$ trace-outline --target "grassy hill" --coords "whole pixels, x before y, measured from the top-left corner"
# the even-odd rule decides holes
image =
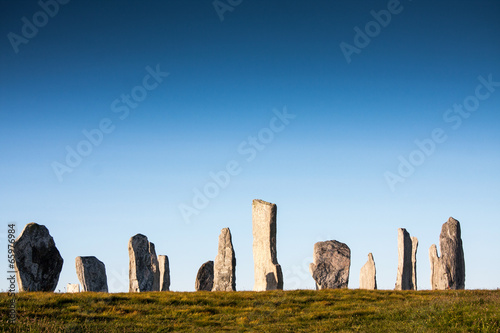
[[[289,332],[307,331],[314,332],[349,331],[374,332],[427,332],[500,332],[500,290],[436,291],[398,291],[330,290],[315,291],[309,290],[291,291],[247,292],[164,292],[106,294],[102,293],[58,294],[50,293],[24,293],[16,294],[17,321],[14,325],[8,322],[11,297],[4,293],[0,294],[1,320],[0,328],[2,332],[151,332],[185,331],[208,332],[228,331]]]

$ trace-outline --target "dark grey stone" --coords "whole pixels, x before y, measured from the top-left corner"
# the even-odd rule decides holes
[[[108,292],[107,279],[105,267],[104,263],[99,260],[93,256],[86,256],[82,257],[76,257],[75,262],[76,270],[78,278],[82,287],[82,291],[97,292]]]
[[[214,271],[214,262],[212,261],[207,261],[202,265],[198,271],[196,278],[195,285],[195,290],[198,291],[211,291],[213,287]]]
[[[44,226],[36,223],[28,223],[25,227],[13,245],[14,249],[16,273],[19,291],[54,291],[58,283],[59,276],[63,265],[63,260],[48,229]]]

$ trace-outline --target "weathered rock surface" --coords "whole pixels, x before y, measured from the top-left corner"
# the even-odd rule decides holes
[[[465,264],[463,248],[461,236],[460,222],[451,217],[443,224],[440,236],[440,241],[441,257],[438,256],[436,245],[432,245],[429,252],[431,267],[431,289],[465,289]]]
[[[418,244],[418,239],[415,237],[411,237],[412,245],[412,256],[411,260],[412,266],[412,282],[413,290],[417,290],[417,271],[416,267],[417,259],[416,259]]]
[[[148,241],[148,238],[144,235],[138,234],[130,238],[128,245],[129,259],[129,292],[159,291],[159,285],[160,277],[159,266],[155,250],[154,244]]]
[[[431,269],[431,290],[444,290],[448,289],[448,278],[441,261],[438,255],[437,246],[434,244],[432,244],[429,250],[429,254]]]
[[[350,248],[345,244],[332,239],[328,241],[314,243],[313,263],[310,264],[309,268],[313,278],[316,282],[316,289],[331,289],[346,288],[348,287],[350,264]]]
[[[67,286],[66,291],[67,289],[67,293],[79,293],[80,291],[80,285],[78,284],[74,284],[68,283]]]
[[[236,260],[232,242],[231,234],[229,228],[224,228],[219,236],[218,253],[214,262],[214,274],[212,291],[236,291],[236,278],[235,274]]]
[[[23,230],[16,240],[13,245],[15,258],[15,266],[18,286],[20,291],[55,291],[63,264],[63,260],[48,229],[44,226],[36,223],[30,223],[25,226]]]
[[[397,279],[395,287],[395,290],[417,290],[416,279],[416,254],[418,245],[418,241],[416,237],[410,237],[410,234],[403,228],[398,228],[398,262]]]
[[[104,263],[99,260],[93,256],[83,256],[85,257],[78,256],[75,260],[76,270],[78,278],[82,286],[82,291],[97,292],[108,292],[107,277]]]
[[[374,259],[372,253],[368,253],[368,260],[365,264],[361,269],[360,274],[360,289],[367,289],[372,290],[377,289],[376,276],[376,269]]]
[[[210,291],[213,289],[214,271],[214,262],[212,261],[207,261],[202,265],[198,271],[196,278],[195,285],[195,290],[198,291]]]
[[[170,283],[170,276],[169,263],[168,256],[164,255],[158,255],[158,260],[160,276],[159,287],[160,287],[160,291],[169,291]]]
[[[254,271],[254,291],[263,291],[268,290],[283,289],[283,276],[281,268],[277,261],[276,240],[276,224],[277,208],[275,204],[255,199],[252,204],[253,245]]]

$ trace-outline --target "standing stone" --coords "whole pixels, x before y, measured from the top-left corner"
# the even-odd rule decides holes
[[[79,293],[80,291],[80,285],[78,284],[74,284],[68,283],[67,286],[67,293]]]
[[[268,290],[283,289],[283,277],[281,267],[278,263],[277,259],[276,242],[276,224],[277,208],[275,204],[255,199],[252,204],[253,243],[254,273],[254,291],[263,291]]]
[[[410,237],[410,234],[403,228],[398,228],[398,262],[397,279],[395,287],[395,290],[417,290],[416,279],[416,253],[418,245],[418,241],[416,237]]]
[[[108,292],[107,279],[105,267],[104,263],[99,260],[93,256],[86,256],[84,257],[78,256],[75,261],[76,270],[78,278],[82,286],[82,291],[95,292]]]
[[[412,245],[412,255],[411,259],[412,267],[412,282],[413,290],[417,290],[417,280],[416,261],[417,263],[416,257],[418,245],[418,239],[415,237],[411,237]]]
[[[158,255],[158,260],[160,276],[160,280],[159,284],[160,288],[160,291],[169,291],[170,283],[170,276],[169,263],[168,256],[164,255]]]
[[[218,253],[215,259],[214,266],[214,274],[212,291],[236,291],[236,278],[235,274],[236,260],[232,242],[231,234],[229,228],[224,228],[219,236]]]
[[[372,290],[377,289],[376,276],[376,269],[375,264],[372,253],[368,253],[368,260],[365,264],[361,269],[360,274],[360,289],[367,289]]]
[[[214,273],[214,262],[212,261],[207,261],[202,265],[198,271],[196,278],[195,285],[195,290],[198,291],[211,291],[213,287]]]
[[[148,241],[148,238],[144,235],[138,234],[130,238],[128,245],[129,259],[129,292],[159,291],[159,285],[160,277],[159,266],[155,250],[154,244]]]
[[[15,267],[19,291],[54,291],[57,285],[63,264],[63,260],[48,229],[44,226],[36,223],[30,223],[25,226],[23,230],[16,240],[13,245],[15,258]]]
[[[430,263],[431,267],[431,290],[444,290],[449,289],[448,284],[448,278],[438,255],[437,246],[434,244],[432,244],[429,250]]]
[[[431,267],[431,287],[433,290],[438,289],[465,289],[465,264],[463,248],[461,236],[460,222],[451,217],[443,224],[440,236],[440,241],[441,257],[438,256],[436,245],[432,245],[429,252]]]
[[[328,241],[314,243],[313,263],[310,264],[309,268],[313,278],[316,283],[316,289],[332,289],[347,288],[348,286],[350,266],[350,248],[345,244],[332,239]]]

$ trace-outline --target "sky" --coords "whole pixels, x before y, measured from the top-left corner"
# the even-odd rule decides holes
[[[14,223],[17,236],[29,221],[47,226],[65,262],[55,291],[65,291],[67,283],[78,283],[75,267],[76,256],[95,256],[106,264],[109,292],[128,292],[128,239],[140,232],[156,245],[156,253],[169,256],[172,291],[194,291],[196,273],[203,263],[216,258],[220,229],[230,227],[236,258],[236,290],[253,290],[252,221],[252,199],[260,199],[277,204],[277,257],[283,271],[285,289],[313,289],[315,285],[308,268],[312,260],[314,242],[329,240],[344,242],[352,249],[349,288],[359,288],[359,273],[370,252],[374,255],[379,289],[394,289],[397,270],[397,228],[404,228],[419,240],[417,256],[417,289],[430,289],[429,246],[438,244],[441,227],[451,215],[461,223],[468,289],[495,289],[500,287],[500,266],[490,260],[500,249],[500,177],[500,61],[500,1],[276,1],[250,0],[190,1],[80,1],[74,0],[0,1],[0,213],[0,245],[5,251],[0,264],[7,274],[7,226]],[[0,289],[7,290],[7,279],[0,279]]]

